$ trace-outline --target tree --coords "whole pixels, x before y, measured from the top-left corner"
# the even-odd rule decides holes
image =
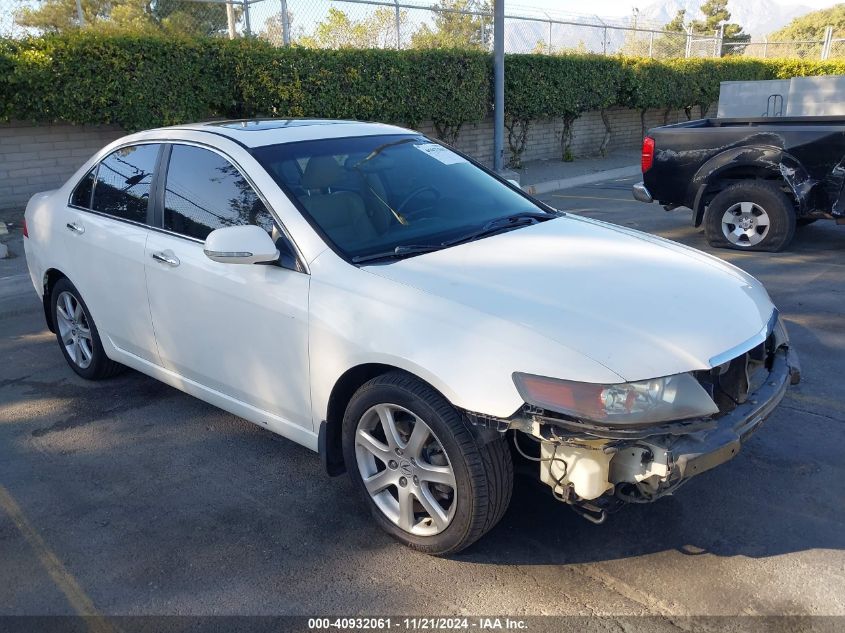
[[[492,6],[490,0],[441,0],[431,7],[435,13],[433,29],[425,24],[411,37],[411,47],[428,49],[435,48],[459,48],[488,50],[492,40]]]
[[[281,12],[267,19],[263,27],[257,36],[269,42],[275,46],[284,46],[284,36]],[[294,24],[293,14],[288,9],[287,18],[290,40],[293,41],[295,39],[293,26]]]
[[[344,12],[335,8],[330,8],[326,18],[316,26],[312,35],[299,38],[298,43],[306,47],[339,49],[344,48],[395,48],[397,44],[396,17],[393,8],[379,7],[368,18],[359,21],[353,20]],[[407,11],[400,11],[400,32],[407,18]]]
[[[707,0],[702,4],[700,9],[704,16],[704,20],[694,20],[691,24],[694,32],[711,35],[723,28],[723,41],[720,56],[742,53],[751,36],[745,33],[740,25],[729,22],[731,14],[727,9],[727,0]]]
[[[648,56],[649,52],[651,39],[649,33],[639,30],[638,26],[640,10],[635,7],[633,11],[631,30],[625,30],[624,40],[619,52],[624,56],[639,57]]]
[[[226,5],[175,0],[81,0],[83,23],[78,20],[76,0],[44,0],[38,7],[24,7],[15,16],[16,22],[23,26],[35,28],[47,33],[58,33],[82,27],[99,30],[143,32],[164,31],[192,35],[211,35],[226,31]]]
[[[671,20],[662,27],[663,34],[655,36],[652,53],[652,57],[658,59],[663,59],[681,57],[685,56],[685,50],[687,38],[686,9],[679,9]]]
[[[811,12],[794,19],[787,25],[779,30],[769,34],[769,40],[782,42],[815,40],[819,41],[823,40],[827,26],[833,26],[833,38],[841,38],[845,36],[845,4],[838,4],[830,8]]]
[[[21,8],[15,15],[15,22],[22,26],[35,28],[47,33],[56,33],[80,27],[75,0],[46,0],[37,6]],[[112,0],[81,0],[81,5],[84,24],[93,25],[109,18],[113,4]]]
[[[220,34],[226,32],[227,24],[226,7],[224,3],[217,2],[213,3],[181,0],[156,0],[149,4],[153,21],[164,29],[173,32],[198,36],[207,36]]]
[[[664,25],[663,30],[667,32],[682,32],[686,30],[686,9],[678,9],[674,17]]]

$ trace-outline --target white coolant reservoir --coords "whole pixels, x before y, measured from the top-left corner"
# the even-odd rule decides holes
[[[559,494],[563,495],[567,486],[571,484],[576,494],[583,499],[591,500],[597,498],[614,487],[608,480],[610,459],[614,456],[602,451],[603,443],[587,443],[583,446],[570,446],[548,442],[541,442],[541,480],[551,487]]]

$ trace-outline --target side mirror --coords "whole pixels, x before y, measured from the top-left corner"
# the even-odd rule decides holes
[[[205,255],[214,261],[221,263],[244,264],[252,264],[277,261],[280,254],[273,241],[266,231],[256,225],[243,225],[218,229],[211,232],[205,240],[204,249]]]

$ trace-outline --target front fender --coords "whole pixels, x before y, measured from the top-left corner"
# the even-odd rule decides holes
[[[513,383],[512,374],[516,371],[603,383],[623,382],[622,378],[599,363],[522,326],[466,307],[349,265],[329,252],[311,263],[312,280],[309,303],[309,348],[311,379],[312,415],[316,427],[326,418],[330,396],[336,383],[349,369],[362,365],[377,364],[398,368],[414,375],[431,385],[456,407],[498,418],[508,418],[524,404]]]

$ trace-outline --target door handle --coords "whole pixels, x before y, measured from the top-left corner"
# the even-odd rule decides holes
[[[169,265],[175,267],[180,264],[180,260],[171,253],[166,251],[162,252],[153,252],[150,256],[155,260]]]
[[[85,232],[85,230],[83,226],[76,223],[67,223],[66,228],[74,233],[81,234]]]

